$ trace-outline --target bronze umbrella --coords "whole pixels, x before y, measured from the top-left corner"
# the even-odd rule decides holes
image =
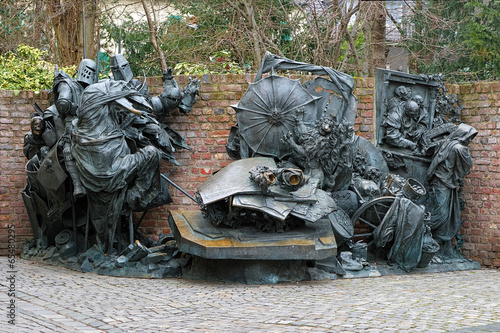
[[[299,80],[294,80],[271,73],[270,75],[254,83],[250,83],[249,87],[237,105],[232,107],[235,109],[240,136],[253,151],[255,155],[272,156],[281,160],[290,153],[289,147],[281,141],[284,135],[293,131],[295,124],[295,112],[300,108],[304,109],[304,118],[316,117],[316,101],[319,97],[315,97],[302,87]]]

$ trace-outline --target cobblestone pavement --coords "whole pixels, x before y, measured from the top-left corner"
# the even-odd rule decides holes
[[[77,272],[20,259],[16,263],[16,326],[9,325],[5,314],[1,314],[0,332],[259,332],[500,332],[500,270],[481,270],[355,279],[346,279],[262,285],[229,284],[177,279],[151,279],[117,278]],[[7,312],[6,305],[8,301],[7,258],[0,257],[0,269],[2,273],[0,297],[3,311]]]

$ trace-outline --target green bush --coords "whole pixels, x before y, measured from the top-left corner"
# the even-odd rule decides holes
[[[42,59],[48,52],[22,44],[20,44],[15,52],[8,52],[0,56],[0,90],[27,90],[34,91],[51,89],[54,76],[55,65]],[[67,74],[72,75],[76,72],[76,68],[62,68]]]
[[[179,75],[183,74],[188,75],[216,74],[240,74],[246,72],[238,64],[231,60],[231,55],[229,51],[223,50],[214,54],[214,56],[210,57],[210,61],[207,65],[207,63],[198,64],[186,62],[181,62],[175,65],[173,70],[175,75]]]

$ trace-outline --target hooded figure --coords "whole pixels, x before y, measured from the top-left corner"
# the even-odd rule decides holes
[[[460,124],[456,130],[445,140],[437,148],[427,174],[436,201],[431,212],[431,218],[430,225],[432,232],[433,238],[443,245],[442,247],[444,252],[451,251],[451,240],[458,232],[462,224],[460,213],[460,206],[458,190],[462,178],[469,174],[473,164],[468,145],[478,133],[476,129],[471,126],[464,124]]]

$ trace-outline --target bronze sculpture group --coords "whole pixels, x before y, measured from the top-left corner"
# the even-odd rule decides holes
[[[441,76],[418,76],[389,71],[381,71],[384,82],[377,81],[377,90],[384,90],[377,113],[379,127],[377,147],[354,134],[354,121],[358,102],[352,94],[353,84],[352,78],[328,68],[297,62],[267,53],[255,80],[235,107],[238,122],[233,128],[226,148],[232,159],[273,158],[278,166],[303,171],[302,189],[312,185],[315,199],[298,197],[299,190],[290,191],[288,199],[279,194],[280,181],[269,182],[269,178],[278,178],[267,165],[233,172],[250,172],[250,179],[258,179],[259,186],[267,179],[266,190],[259,193],[253,192],[253,201],[242,188],[240,194],[226,193],[233,201],[204,200],[214,190],[214,185],[199,187],[206,219],[223,223],[235,218],[235,212],[243,207],[269,215],[282,211],[287,213],[264,224],[267,230],[286,230],[287,222],[289,226],[297,225],[297,221],[284,215],[300,216],[304,222],[314,222],[326,218],[330,220],[341,252],[349,252],[361,242],[366,242],[371,255],[377,253],[405,271],[427,266],[433,255],[438,252],[439,260],[449,260],[461,256],[452,247],[451,241],[459,232],[461,226],[459,190],[462,178],[471,171],[472,161],[467,147],[478,131],[466,124],[455,125],[457,110],[450,112],[456,105],[436,102],[438,94],[445,94]],[[326,76],[302,83],[276,75],[274,71],[280,69],[306,71]],[[316,216],[316,220],[307,219],[308,213]],[[255,170],[261,170],[261,178],[255,176]],[[346,217],[353,224],[346,228]],[[263,79],[262,73],[271,72]],[[334,204],[329,204],[330,198],[334,198]],[[245,220],[242,214],[237,220]],[[286,203],[288,210],[282,207]]]
[[[394,263],[406,271],[426,266],[439,249],[441,258],[457,257],[451,242],[462,226],[460,194],[461,181],[470,171],[473,163],[467,146],[478,133],[472,126],[456,123],[456,114],[451,115],[448,109],[453,106],[436,103],[437,96],[444,88],[440,76],[415,76],[387,71],[377,72],[378,93],[376,145],[356,135],[354,129],[357,107],[353,78],[332,69],[299,62],[267,53],[254,81],[235,107],[237,122],[232,129],[226,148],[230,157],[237,160],[201,185],[196,195],[207,228],[242,228],[246,225],[256,226],[258,230],[283,234],[316,223],[329,226],[336,239],[338,254],[332,261],[335,273],[346,274],[341,266],[362,269],[366,263],[367,255],[355,258],[354,252],[364,249]],[[159,96],[151,97],[145,80],[134,79],[128,63],[120,53],[111,58],[114,79],[97,80],[97,69],[93,61],[86,59],[80,64],[76,79],[63,72],[57,73],[53,84],[54,103],[33,117],[30,131],[25,138],[24,154],[29,159],[27,166],[28,182],[23,195],[37,243],[35,248],[44,248],[54,243],[63,231],[73,230],[67,249],[71,255],[88,248],[89,237],[102,253],[128,253],[127,245],[134,243],[136,228],[132,221],[132,213],[171,203],[165,178],[160,173],[161,159],[178,164],[173,153],[178,149],[190,149],[184,138],[165,123],[165,117],[177,108],[183,113],[190,112],[198,94],[199,80],[193,80],[181,91],[169,69],[162,74],[164,90]],[[276,70],[306,71],[320,76],[303,83],[275,74]],[[182,238],[173,219],[171,225],[178,242]],[[85,234],[83,243],[77,238]],[[89,236],[90,224],[94,233]]]
[[[150,97],[147,82],[134,79],[129,64],[120,53],[111,58],[114,79],[98,80],[97,63],[87,58],[80,63],[75,79],[62,71],[56,73],[53,84],[53,104],[45,110],[39,109],[32,119],[32,129],[25,137],[24,152],[29,161],[27,166],[28,182],[23,195],[37,242],[36,247],[42,249],[54,244],[58,236],[68,229],[72,230],[71,248],[67,250],[73,254],[87,249],[92,241],[104,253],[117,253],[134,241],[136,231],[132,221],[132,212],[142,211],[171,202],[166,180],[160,175],[161,159],[178,164],[173,154],[176,149],[190,149],[183,137],[165,123],[166,117],[171,111],[178,108],[183,113],[189,112],[198,97],[199,80],[192,80],[183,91],[178,87],[169,68],[163,74],[164,91],[158,96]],[[78,236],[84,234],[84,242],[79,241]],[[91,223],[93,232],[89,231]]]

